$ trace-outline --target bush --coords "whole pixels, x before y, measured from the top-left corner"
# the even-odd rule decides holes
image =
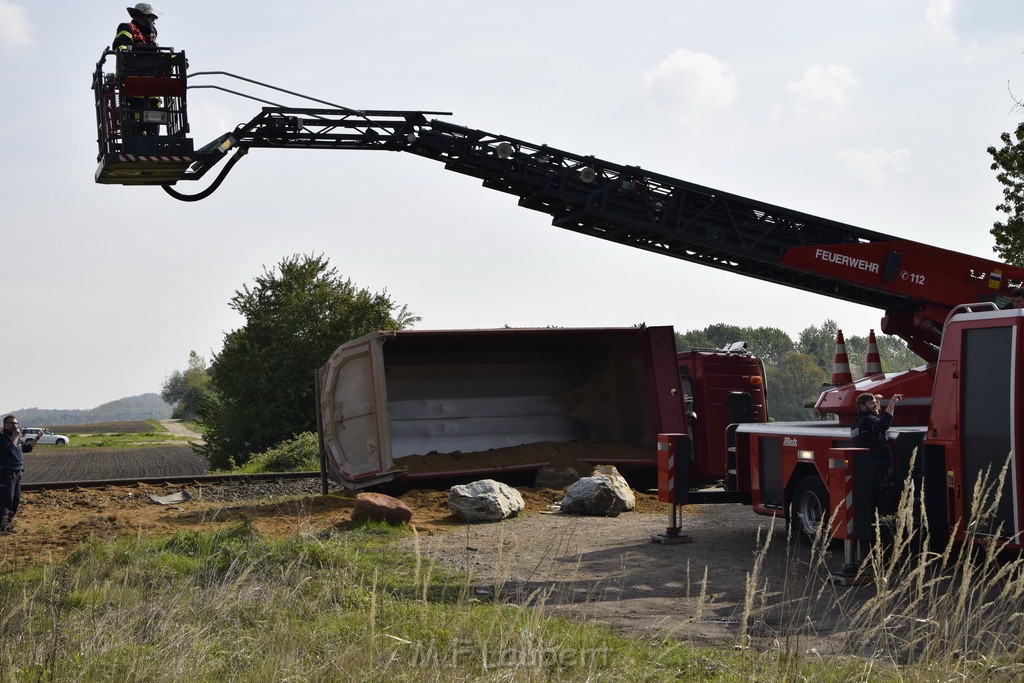
[[[245,318],[244,326],[226,334],[221,351],[215,357],[210,369],[211,394],[200,409],[205,426],[205,454],[212,467],[225,468],[230,458],[242,465],[255,454],[301,432],[315,430],[314,372],[333,354],[339,344],[375,331],[397,329],[416,319],[405,308],[393,302],[386,293],[374,294],[341,277],[323,256],[295,256],[283,259],[276,267],[256,278],[255,284],[236,291],[228,306]]]
[[[317,434],[313,432],[304,432],[290,440],[282,442],[275,446],[260,453],[255,454],[248,462],[238,468],[239,472],[286,472],[315,471],[320,469],[319,450],[319,443]]]

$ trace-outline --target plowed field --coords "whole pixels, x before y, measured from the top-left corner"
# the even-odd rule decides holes
[[[205,473],[209,468],[206,460],[192,451],[188,446],[166,445],[134,449],[99,449],[41,446],[25,455],[26,469],[23,480],[25,484],[47,482],[72,482],[115,479],[149,478],[167,476],[185,476]]]

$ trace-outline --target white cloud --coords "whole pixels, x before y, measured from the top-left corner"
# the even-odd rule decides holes
[[[34,30],[26,7],[12,3],[8,0],[0,0],[0,50],[10,50],[28,47],[34,44],[33,34]]]
[[[819,64],[808,67],[800,81],[790,82],[787,87],[793,99],[793,109],[796,114],[824,120],[836,118],[849,105],[852,93],[859,87],[859,80],[851,68],[845,65],[829,64]]]
[[[958,42],[952,24],[954,0],[929,0],[925,12],[925,18],[928,25],[936,36],[943,44],[952,45]]]
[[[903,148],[889,151],[878,148],[869,150],[863,149],[851,149],[841,150],[835,154],[834,161],[852,177],[867,184],[874,185],[879,185],[886,181],[893,173],[904,173],[909,170],[910,150]]]
[[[673,52],[654,68],[641,74],[648,95],[657,105],[670,109],[684,122],[691,123],[701,121],[718,112],[728,109],[735,100],[737,91],[737,77],[725,63],[710,55],[682,48]]]

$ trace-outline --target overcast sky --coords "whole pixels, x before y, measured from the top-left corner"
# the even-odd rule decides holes
[[[893,235],[992,258],[990,230],[1001,194],[986,149],[1020,121],[1009,92],[1024,98],[1024,21],[1019,0],[866,0],[856,3],[776,1],[443,1],[240,3],[185,1],[158,3],[160,44],[186,50],[192,71],[225,70],[354,108],[452,111],[452,122],[645,169]],[[420,329],[516,326],[586,326],[673,325],[681,332],[715,323],[778,326],[792,335],[832,317],[849,337],[878,327],[881,313],[560,230],[539,214],[430,160],[384,152],[257,150],[241,161],[214,196],[193,204],[178,203],[158,189],[94,185],[96,151],[91,71],[127,14],[122,3],[67,3],[55,12],[51,3],[0,0],[0,195],[5,256],[0,282],[6,311],[0,408],[88,408],[125,396],[159,390],[168,373],[186,367],[190,349],[210,359],[242,321],[227,305],[234,292],[289,254],[321,254],[359,286],[388,293],[423,318]],[[199,146],[257,114],[258,103],[196,89],[189,98],[193,137]]]

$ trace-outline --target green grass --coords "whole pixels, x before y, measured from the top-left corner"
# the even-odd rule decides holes
[[[177,444],[186,445],[190,442],[190,438],[172,435],[158,420],[96,423],[84,425],[74,425],[49,428],[56,433],[69,436],[69,443],[63,446],[41,445],[41,449],[60,449],[73,448],[133,449],[159,445]],[[189,423],[194,431],[201,432],[201,425]]]
[[[59,449],[92,448],[123,449],[132,449],[158,445],[178,444],[186,445],[191,441],[186,437],[176,436],[166,432],[147,432],[145,433],[106,433],[84,434],[69,433],[69,444],[61,446],[40,446],[40,448]]]
[[[262,537],[247,522],[215,534],[183,533],[164,539],[135,538],[111,544],[84,544],[65,563],[0,576],[0,680],[104,680],[277,681],[282,680],[411,681],[698,681],[799,680],[863,680],[879,666],[861,661],[814,661],[757,651],[693,647],[679,641],[631,639],[602,626],[546,615],[544,591],[537,591],[527,605],[476,594],[469,578],[439,566],[401,545],[404,532],[373,525],[281,540]]]
[[[75,434],[98,433],[143,433],[157,431],[167,431],[157,420],[139,421],[121,421],[105,422],[75,425],[45,426],[55,433],[68,435]]]
[[[63,563],[0,575],[0,680],[161,680],[556,681],[878,681],[1019,680],[1024,668],[1019,642],[1024,641],[1024,556],[998,554],[998,545],[948,544],[933,551],[913,523],[917,502],[909,484],[892,531],[869,547],[862,568],[870,592],[867,600],[852,601],[857,592],[838,587],[829,580],[830,545],[824,536],[809,551],[786,548],[786,575],[794,585],[771,586],[763,573],[776,534],[763,537],[743,581],[747,594],[733,647],[699,647],[670,638],[633,639],[594,622],[578,622],[550,615],[545,606],[560,597],[541,587],[520,603],[503,597],[503,577],[493,578],[494,590],[481,594],[471,576],[454,573],[418,552],[419,540],[407,532],[373,524],[281,539],[262,537],[249,522],[212,534],[185,532],[166,538],[135,537],[112,544],[87,543]],[[806,607],[822,599],[841,620],[844,633],[824,634],[829,657],[808,651],[800,638],[816,629]],[[973,520],[992,519],[1007,469],[983,479],[974,492]],[[696,607],[676,619],[696,621],[715,598],[706,594],[706,571]],[[757,629],[771,612],[777,636],[757,637]]]
[[[320,469],[319,452],[319,443],[317,434],[310,432],[305,432],[292,439],[281,443],[265,451],[255,454],[245,463],[232,470],[243,473],[316,471]]]
[[[147,421],[125,421],[48,427],[55,433],[69,436],[69,443],[61,446],[43,444],[38,447],[54,451],[58,449],[93,448],[126,449],[142,448],[155,445],[179,444],[187,445],[190,439],[170,434],[165,427],[156,420]]]

